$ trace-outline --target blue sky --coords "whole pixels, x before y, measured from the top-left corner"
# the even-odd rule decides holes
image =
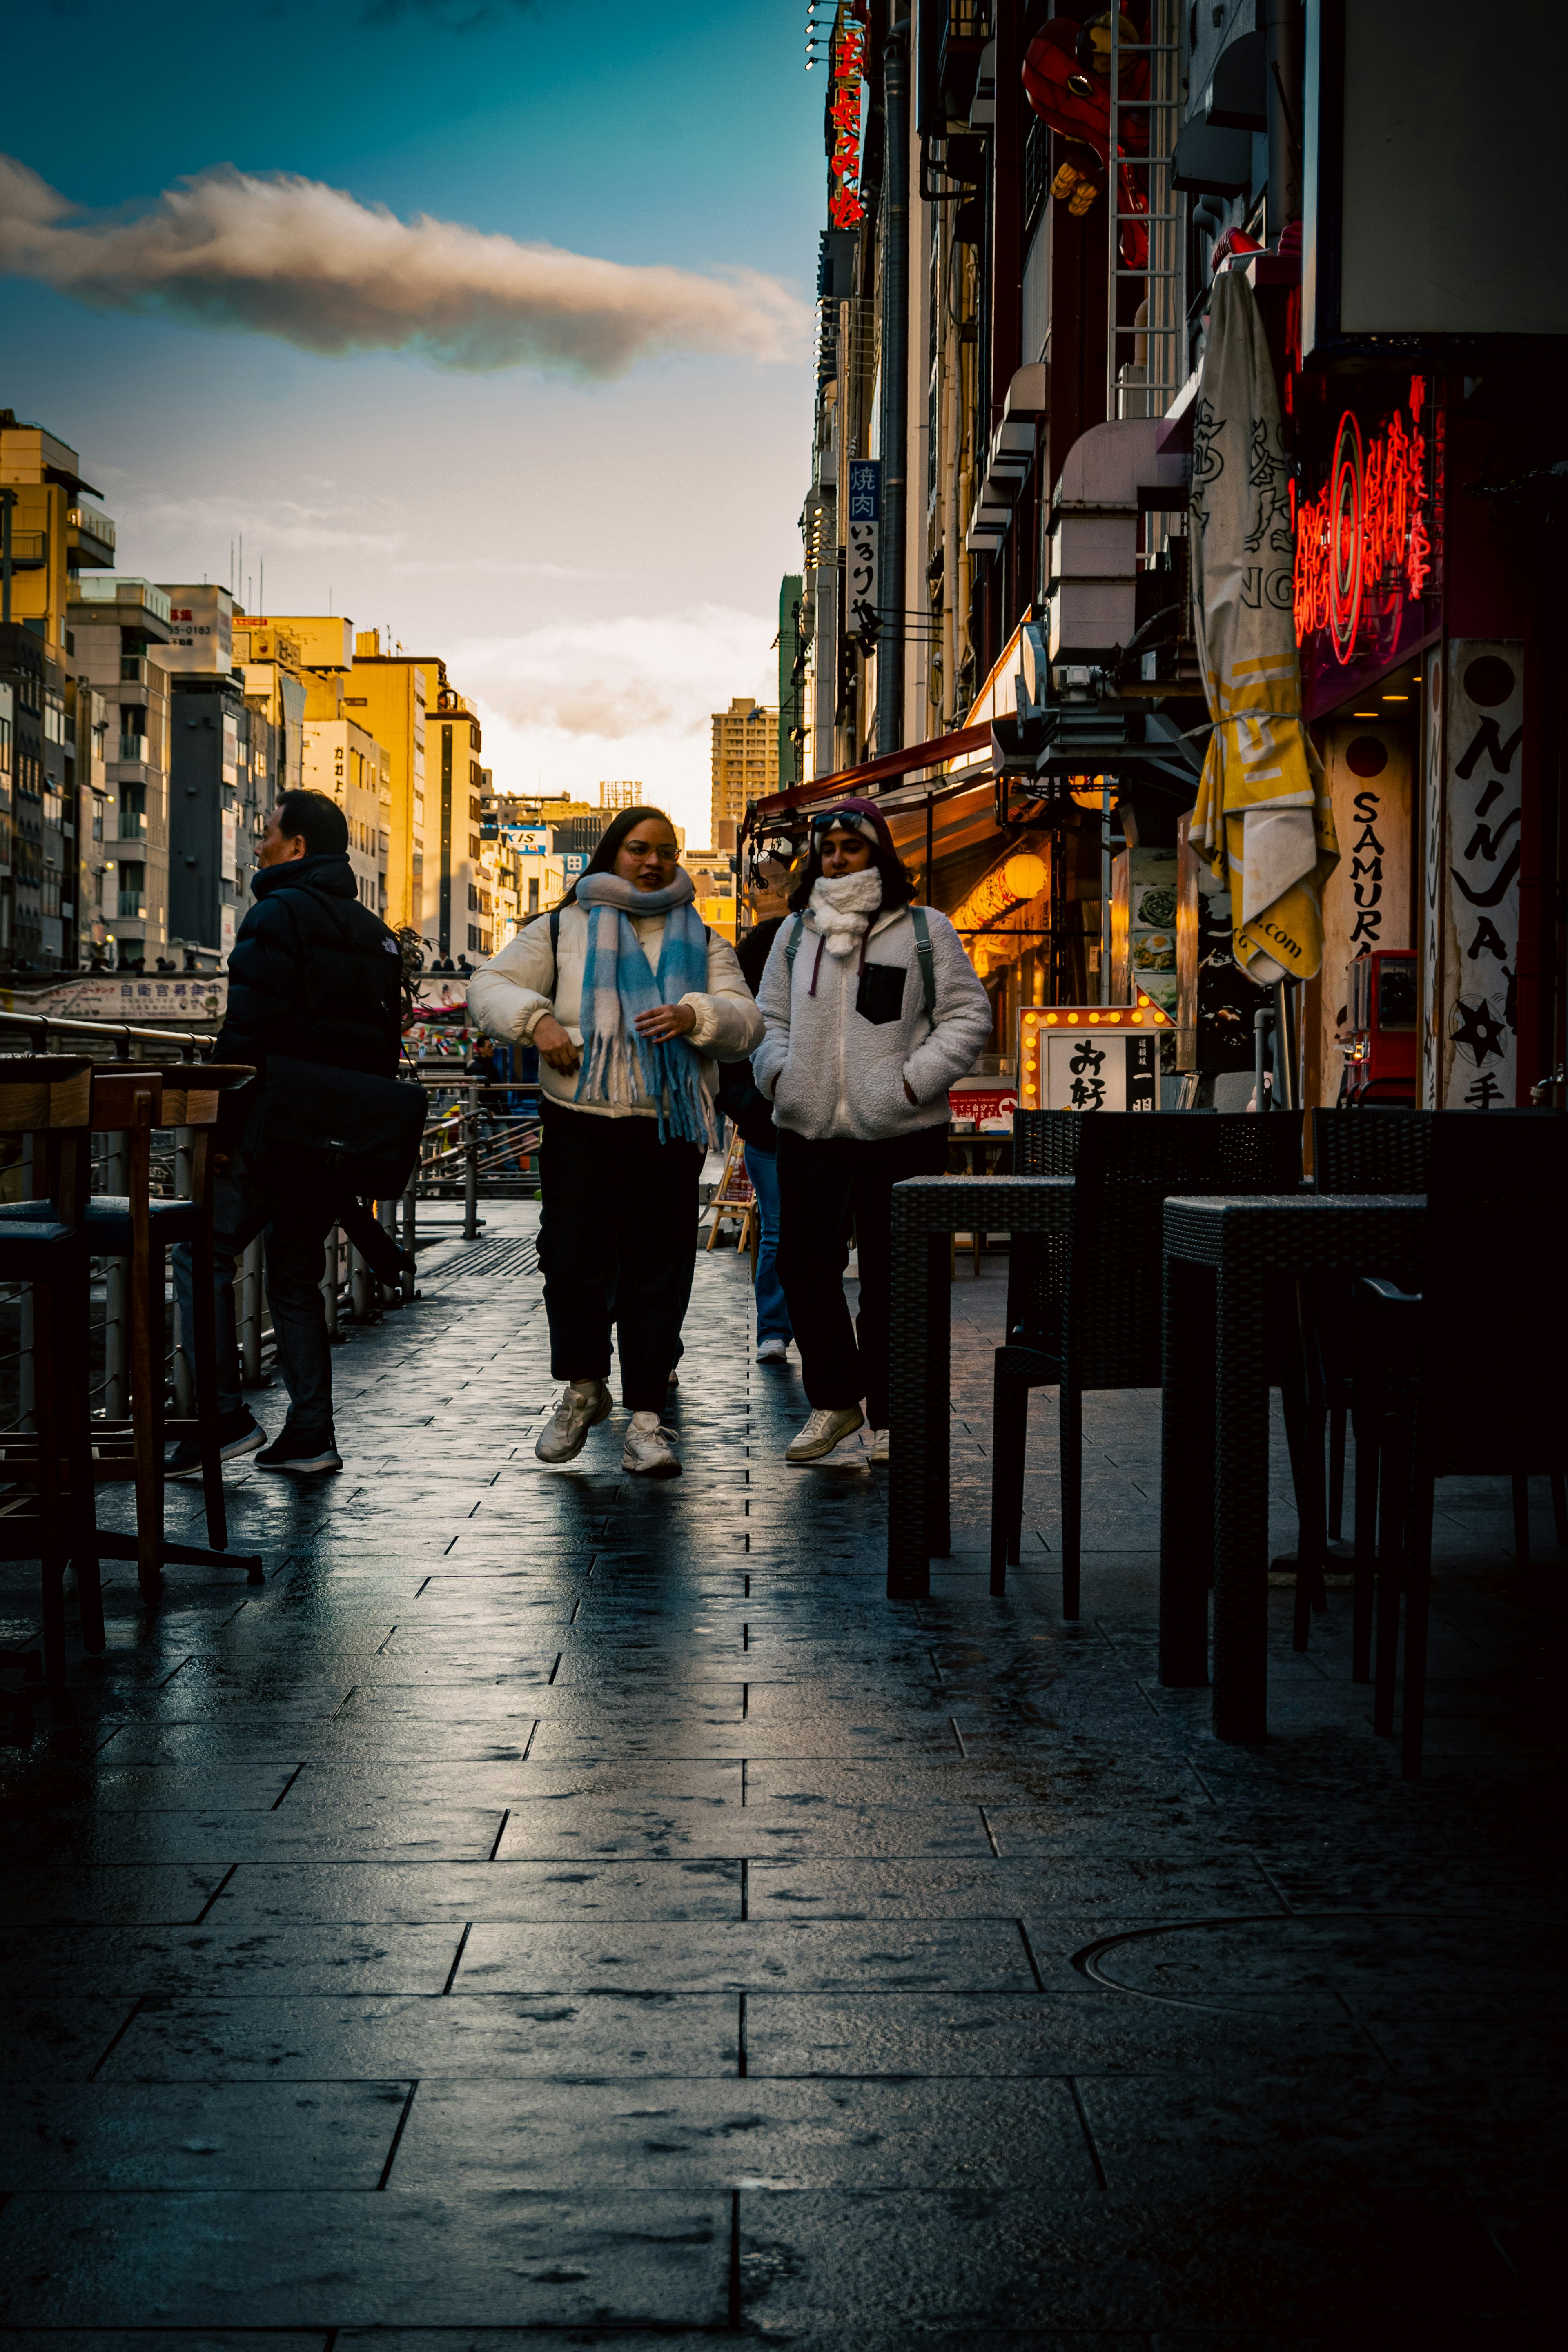
[[[0,278],[0,401],[73,442],[119,525],[121,566],[162,578],[228,577],[230,543],[243,531],[251,603],[281,611],[333,608],[447,660],[490,716],[486,747],[500,782],[580,790],[601,775],[639,776],[706,838],[708,712],[735,692],[768,693],[777,577],[799,561],[795,523],[809,463],[810,373],[803,330],[823,205],[820,73],[803,73],[803,0],[657,7],[447,0],[435,6],[319,0],[152,19],[93,0],[61,1],[8,24],[11,87],[59,89],[64,60],[82,57],[67,142],[55,106],[10,109],[0,147],[68,202],[27,251],[68,254]],[[327,189],[323,231],[292,215],[279,232],[284,279],[342,229],[351,273],[376,208],[677,278],[608,278],[605,315],[618,320],[624,294],[642,319],[616,373],[570,364],[441,365],[397,327],[345,353],[300,345],[356,331],[342,283],[307,286],[283,334],[249,327],[174,316],[142,251],[106,289],[74,278],[87,240],[165,215],[183,181],[227,207],[244,239],[279,174]],[[447,273],[517,267],[512,249],[427,238],[385,262],[377,303],[440,301]]]

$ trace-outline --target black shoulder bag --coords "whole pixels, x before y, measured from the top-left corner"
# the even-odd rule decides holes
[[[392,1199],[403,1194],[416,1166],[428,1101],[424,1085],[268,1054],[261,1091],[244,1139],[244,1150],[268,1182],[295,1184],[355,1198]],[[359,952],[345,922],[338,924],[347,946]]]

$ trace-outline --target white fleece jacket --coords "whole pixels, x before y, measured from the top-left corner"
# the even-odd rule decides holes
[[[838,1137],[871,1140],[916,1131],[947,1122],[949,1086],[971,1070],[992,1035],[993,1017],[990,1002],[947,916],[926,908],[936,985],[935,1022],[926,1019],[913,923],[907,908],[879,914],[866,937],[865,964],[903,972],[902,989],[873,982],[867,996],[896,999],[896,1017],[873,1021],[856,1010],[861,983],[859,955],[838,959],[824,950],[818,966],[819,934],[802,928],[791,976],[786,953],[798,919],[789,916],[774,939],[758,995],[767,1035],[752,1057],[752,1073],[780,1127],[813,1139]],[[918,1099],[912,1105],[904,1092],[906,1080]]]
[[[551,1012],[577,1045],[581,1045],[581,990],[587,949],[587,915],[574,903],[563,909],[559,932],[559,969],[552,961],[549,920],[543,916],[524,927],[468,983],[468,1003],[472,1024],[495,1037],[528,1044],[542,1015]],[[717,1061],[745,1061],[763,1037],[763,1021],[731,945],[717,932],[709,933],[708,991],[688,993],[679,1001],[694,1007],[697,1024],[687,1041],[701,1055],[702,1083],[710,1098],[718,1084]],[[574,1101],[578,1073],[560,1074],[541,1057],[540,1076],[544,1094],[557,1102],[595,1117],[655,1116],[655,1106],[644,1101],[626,1106]],[[664,916],[630,919],[651,968],[657,971],[664,928]]]

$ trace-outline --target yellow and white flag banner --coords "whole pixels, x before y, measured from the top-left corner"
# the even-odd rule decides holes
[[[1259,985],[1315,976],[1322,955],[1321,887],[1340,858],[1325,772],[1304,725],[1293,609],[1294,532],[1278,394],[1262,322],[1251,288],[1239,273],[1226,271],[1213,286],[1194,438],[1191,553],[1194,624],[1213,729],[1189,835],[1232,900],[1234,952],[1240,967]]]

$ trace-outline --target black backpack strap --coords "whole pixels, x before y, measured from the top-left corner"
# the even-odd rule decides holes
[[[795,927],[786,947],[786,971],[793,983],[793,971],[804,929],[804,914],[796,914]]]
[[[558,979],[559,940],[561,922],[561,908],[549,910],[548,919],[552,961]]]
[[[916,954],[921,978],[924,1010],[929,1023],[934,1024],[937,995],[933,954],[925,907],[912,904],[910,912],[915,936]]]

